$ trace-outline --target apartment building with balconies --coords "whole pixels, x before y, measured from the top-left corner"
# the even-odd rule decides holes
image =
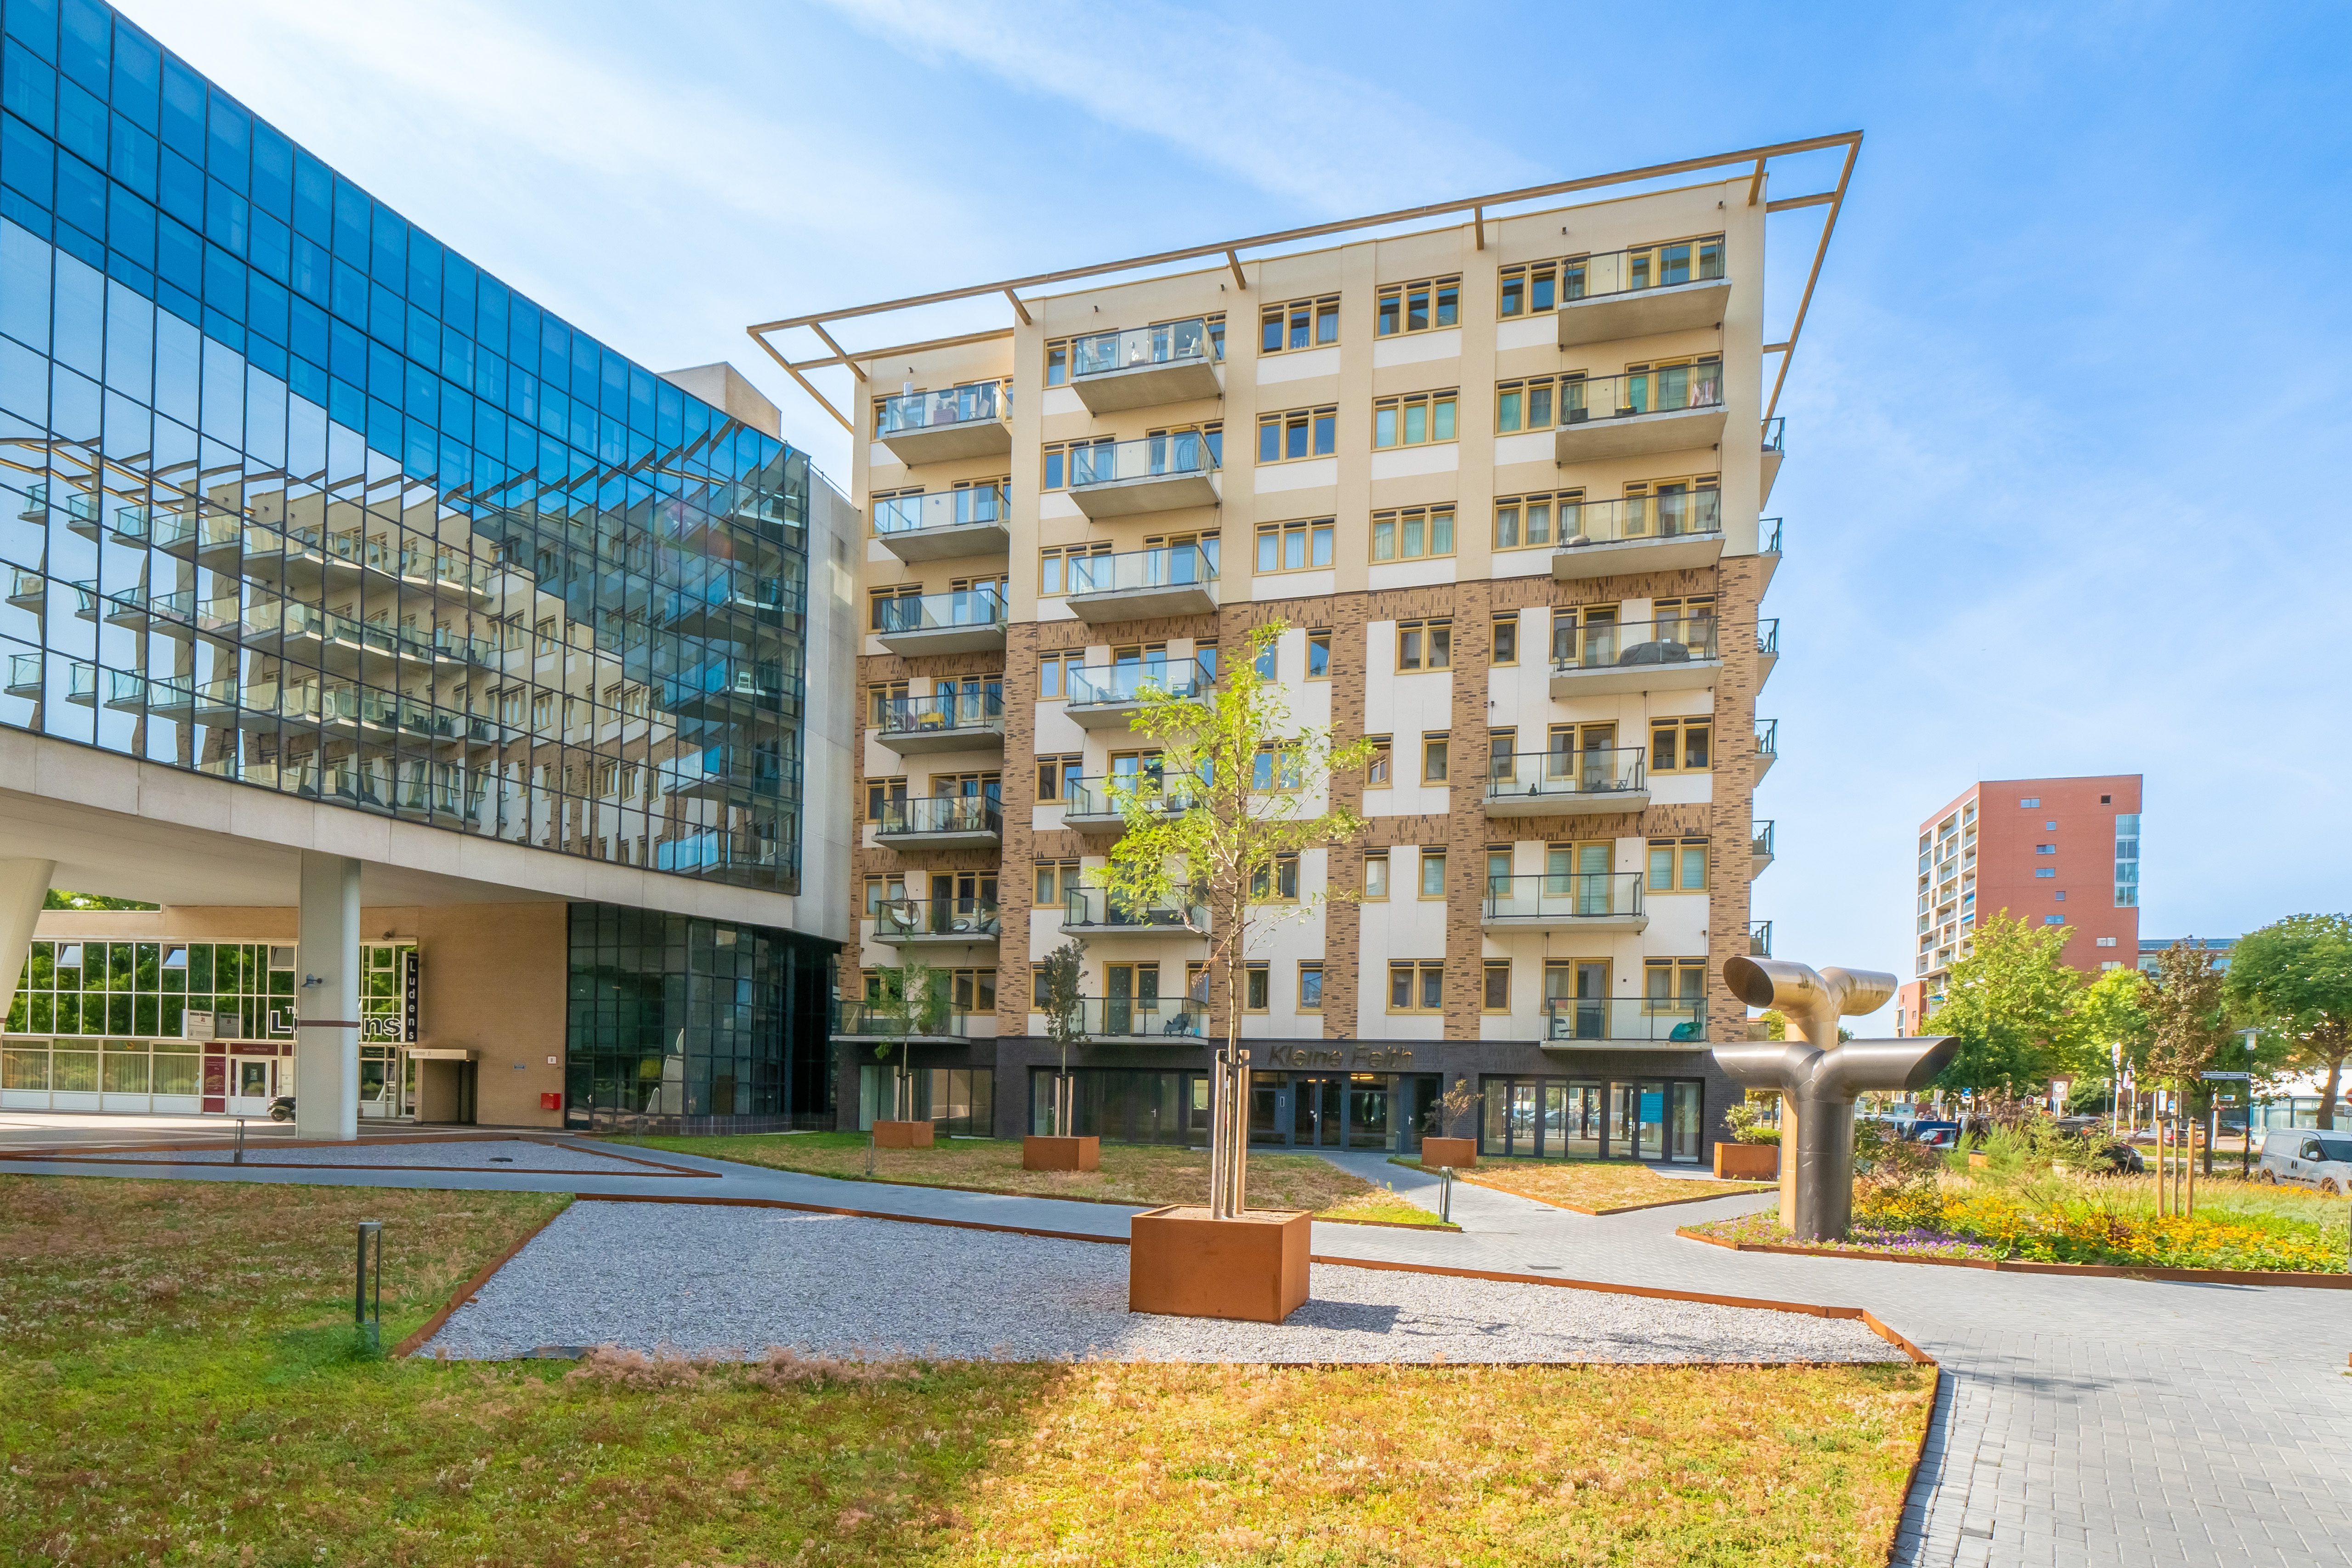
[[[1914,1032],[1942,998],[1953,965],[1969,953],[1979,917],[2004,916],[2067,931],[2062,960],[2088,976],[2138,962],[2141,775],[1979,781],[1919,824],[1916,840],[1914,977],[1897,993],[1900,1027]]]
[[[1158,766],[1131,721],[1146,691],[1211,692],[1264,625],[1284,628],[1259,668],[1280,682],[1295,721],[1375,745],[1370,767],[1330,782],[1368,830],[1274,868],[1264,897],[1301,907],[1241,958],[1254,1139],[1265,1145],[1411,1149],[1457,1079],[1484,1095],[1471,1119],[1490,1153],[1697,1161],[1738,1090],[1714,1070],[1707,1042],[1745,1037],[1746,1011],[1722,986],[1720,960],[1769,946],[1750,915],[1750,885],[1774,854],[1752,796],[1778,743],[1755,705],[1780,652],[1764,598],[1780,558],[1780,523],[1765,515],[1782,452],[1774,402],[1793,340],[1767,334],[1763,263],[1773,213],[1834,204],[1843,189],[1774,195],[1773,160],[1811,153],[1850,169],[1858,138],[1835,138],[1592,182],[1494,197],[1163,256],[763,324],[752,334],[799,379],[823,370],[851,389],[852,491],[870,521],[856,585],[864,620],[856,898],[863,924],[841,969],[840,1100],[846,1126],[885,1103],[902,1019],[871,1005],[908,950],[948,977],[908,1053],[921,1104],[948,1130],[1013,1135],[1043,1124],[1054,1062],[1034,968],[1068,937],[1085,941],[1085,1045],[1074,1054],[1080,1132],[1172,1144],[1205,1138],[1208,1041],[1223,1033],[1225,985],[1180,911],[1121,909],[1089,882],[1121,831],[1110,784]],[[868,318],[1001,295],[1008,326],[869,350],[840,346]]]

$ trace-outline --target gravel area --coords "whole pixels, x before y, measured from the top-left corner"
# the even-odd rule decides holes
[[[1281,1326],[1131,1314],[1126,1311],[1126,1252],[1117,1246],[780,1210],[600,1201],[578,1204],[558,1218],[448,1321],[424,1354],[494,1360],[544,1348],[603,1345],[753,1358],[774,1345],[831,1355],[1265,1362],[1706,1362],[1900,1360],[1902,1354],[1853,1322],[1555,1288],[1323,1265],[1313,1267],[1310,1301]]]
[[[284,1148],[258,1141],[248,1141],[246,1151],[247,1162],[344,1167],[460,1168],[489,1171],[593,1172],[604,1175],[660,1176],[682,1167],[646,1165],[642,1159],[619,1159],[598,1150],[569,1144],[553,1145],[518,1139],[499,1139]],[[232,1162],[235,1151],[222,1147],[163,1154],[112,1151],[72,1155],[78,1160],[156,1161],[219,1164]]]

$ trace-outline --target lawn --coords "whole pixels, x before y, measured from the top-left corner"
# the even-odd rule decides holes
[[[1771,1190],[1773,1184],[1661,1176],[1642,1164],[1623,1161],[1509,1159],[1481,1155],[1477,1166],[1464,1179],[1578,1211],[1602,1214],[1668,1203]],[[1391,1162],[1419,1170],[1419,1162],[1400,1156]]]
[[[531,1565],[1143,1563],[1248,1565],[1368,1563],[1876,1564],[1884,1561],[1931,1401],[1932,1373],[1900,1364],[1834,1368],[1336,1368],[762,1363],[720,1367],[603,1354],[587,1364],[437,1364],[356,1354],[347,1324],[352,1220],[385,1219],[387,1339],[413,1329],[444,1292],[564,1200],[522,1195],[0,1176],[0,1560],[13,1563],[294,1565]]]
[[[944,1139],[929,1149],[873,1150],[872,1176],[867,1176],[868,1137],[853,1132],[797,1134],[676,1137],[628,1134],[609,1141],[835,1177],[1149,1206],[1206,1202],[1208,1181],[1207,1151],[1150,1145],[1103,1145],[1097,1172],[1035,1172],[1024,1169],[1019,1141]],[[1307,1210],[1321,1219],[1436,1226],[1438,1217],[1315,1155],[1253,1154],[1249,1159],[1247,1197],[1251,1208]]]

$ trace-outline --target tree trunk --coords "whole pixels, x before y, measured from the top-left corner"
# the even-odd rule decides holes
[[[2342,1054],[2330,1059],[2321,1105],[2318,1110],[2317,1127],[2321,1130],[2334,1130],[2333,1109],[2340,1091],[2342,1071],[2345,1059]]]

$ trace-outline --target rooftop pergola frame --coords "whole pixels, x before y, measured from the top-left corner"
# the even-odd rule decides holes
[[[1771,161],[1842,148],[1843,155],[1834,185],[1826,191],[1762,202],[1769,214],[1822,206],[1828,208],[1788,338],[1763,347],[1781,359],[1763,417],[1771,420],[1802,329],[1864,138],[1859,131],[1768,145],[1444,202],[1072,268],[999,280],[758,323],[746,328],[750,336],[803,390],[855,436],[857,423],[808,379],[810,372],[845,366],[861,384],[872,361],[996,340],[1012,335],[1013,327],[849,350],[833,331],[845,322],[1001,294],[1020,324],[1031,324],[1022,291],[1088,280],[1119,280],[1186,261],[1223,260],[1239,290],[1248,291],[1242,261],[1250,253],[1277,253],[1304,242],[1438,219],[1470,218],[1483,250],[1487,218],[1517,215],[1501,210],[1569,194],[1633,185],[1688,174],[1747,169],[1748,204],[1759,204]],[[783,334],[809,331],[827,353],[794,360],[778,343]]]

